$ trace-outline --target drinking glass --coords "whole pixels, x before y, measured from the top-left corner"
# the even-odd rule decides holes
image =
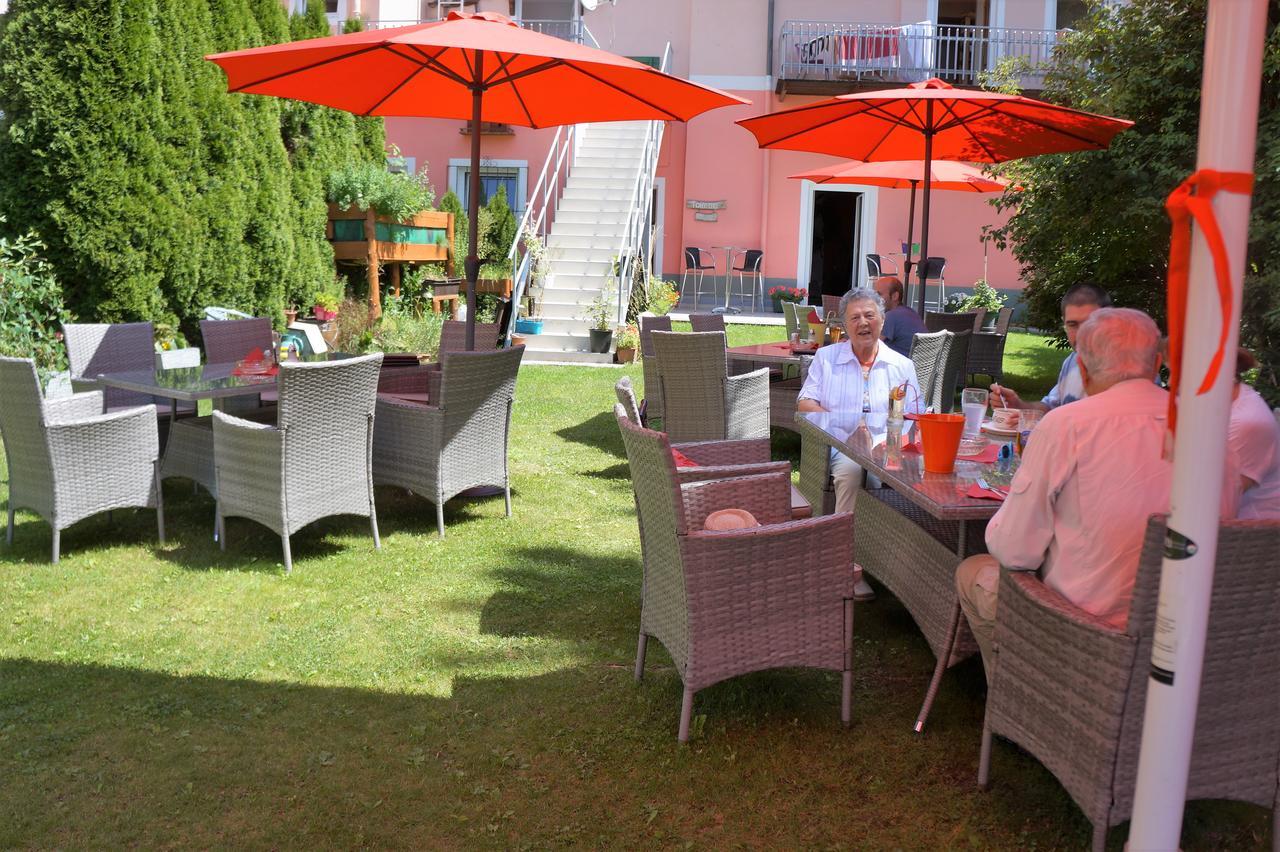
[[[1016,445],[1016,449],[1020,457],[1024,452],[1030,436],[1038,424],[1043,412],[1035,409],[1024,409],[1020,415]]]
[[[986,413],[989,394],[986,389],[976,388],[965,388],[962,392],[962,409],[965,419],[963,436],[970,438],[976,437],[980,433],[981,425]]]

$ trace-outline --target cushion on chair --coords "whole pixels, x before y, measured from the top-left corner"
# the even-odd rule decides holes
[[[704,521],[704,530],[718,531],[744,529],[762,526],[751,513],[743,509],[730,508],[715,511],[709,514]]]
[[[674,463],[677,468],[683,468],[700,467],[701,465],[676,449],[672,448],[671,453]]]

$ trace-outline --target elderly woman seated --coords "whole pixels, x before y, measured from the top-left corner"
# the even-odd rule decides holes
[[[848,339],[822,348],[816,353],[798,398],[797,410],[804,412],[860,412],[866,414],[885,414],[889,411],[890,389],[905,385],[908,410],[916,411],[920,397],[915,366],[909,358],[891,349],[881,338],[885,315],[884,302],[874,290],[861,288],[849,291],[842,298],[838,309]],[[863,484],[864,472],[860,466],[843,454],[833,451],[832,470],[836,499],[835,512],[849,512],[853,510],[857,490]],[[860,580],[855,590],[855,600],[868,600],[874,596],[869,585]]]

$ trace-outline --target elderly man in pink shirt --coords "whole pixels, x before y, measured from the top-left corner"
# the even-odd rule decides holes
[[[956,580],[960,603],[990,672],[1000,564],[1015,570],[1038,570],[1045,584],[1082,609],[1122,629],[1127,616],[1147,519],[1151,514],[1168,512],[1173,464],[1162,457],[1167,425],[1168,393],[1152,382],[1159,366],[1159,330],[1147,314],[1133,309],[1105,308],[1093,312],[1077,333],[1077,357],[1087,397],[1048,412],[1032,434],[1007,498],[985,531],[989,554],[972,556],[958,566]],[[1222,504],[1223,517],[1234,518],[1239,501],[1239,473],[1229,452]]]

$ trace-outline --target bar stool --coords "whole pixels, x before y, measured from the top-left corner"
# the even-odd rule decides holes
[[[757,296],[760,290],[761,269],[763,254],[762,250],[747,250],[743,255],[741,266],[731,267],[730,272],[737,273],[738,283],[738,293],[743,296],[748,296],[746,278],[751,276],[750,295],[752,312],[756,311]],[[735,294],[730,279],[729,289],[726,295],[726,306],[730,297]]]
[[[698,297],[701,291],[701,287],[709,270],[712,274],[712,289],[711,294],[715,299],[715,289],[714,274],[716,268],[714,258],[709,252],[705,253],[699,247],[684,247],[684,268],[681,281],[680,294],[680,301],[684,299],[686,285],[691,272],[694,278],[693,295],[693,309],[696,310]]]

